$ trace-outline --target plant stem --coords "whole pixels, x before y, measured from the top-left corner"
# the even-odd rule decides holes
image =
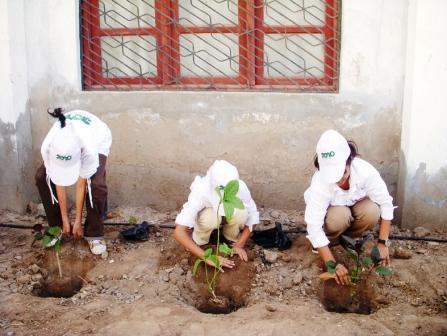
[[[217,226],[217,237],[216,254],[216,259],[219,260],[219,254],[220,234],[219,215],[219,210],[222,203],[222,200],[220,200],[217,210],[216,218]],[[215,266],[213,277],[211,281],[211,285],[212,293],[214,296],[215,298],[214,290],[218,272],[220,272],[219,269],[218,270]]]
[[[62,278],[62,272],[60,260],[59,255],[60,254],[56,251],[55,251],[57,263],[58,265],[59,277]]]

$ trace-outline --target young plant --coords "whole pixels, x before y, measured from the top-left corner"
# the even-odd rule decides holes
[[[131,215],[128,220],[128,224],[132,225],[136,225],[137,223],[137,218]]]
[[[39,230],[35,235],[35,240],[41,241],[43,247],[48,248],[53,247],[55,252],[58,268],[59,273],[59,277],[62,278],[62,270],[59,255],[61,248],[61,228],[57,226],[51,226],[42,233]]]
[[[205,278],[209,292],[210,292],[214,299],[217,299],[214,291],[218,274],[221,270],[219,259],[220,254],[225,257],[233,256],[233,249],[225,243],[220,244],[220,229],[218,224],[217,231],[217,240],[215,249],[211,247],[205,250],[204,255],[200,258],[196,259],[191,273],[196,276],[199,265],[203,262],[205,266]],[[215,189],[219,197],[219,202],[216,213],[217,223],[219,223],[219,211],[221,206],[223,206],[226,219],[228,223],[232,219],[235,209],[244,209],[244,203],[236,196],[239,189],[239,180],[233,180],[228,182],[226,186],[217,186]],[[211,262],[214,266],[214,271],[212,276],[208,274],[208,266],[207,262]]]
[[[369,275],[373,271],[382,276],[388,276],[392,274],[391,269],[380,264],[381,259],[379,250],[376,245],[373,248],[369,257],[365,257],[361,258],[361,254],[363,249],[364,240],[355,240],[344,235],[342,238],[342,244],[350,258],[354,260],[355,265],[348,269],[348,278],[351,284],[357,283],[361,275],[367,271]],[[336,262],[331,260],[325,263],[327,271],[319,276],[321,279],[326,280],[336,277]]]

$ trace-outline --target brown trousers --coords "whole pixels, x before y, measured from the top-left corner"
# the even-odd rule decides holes
[[[84,233],[85,237],[103,237],[104,233],[104,226],[103,221],[105,217],[107,209],[107,196],[106,173],[105,169],[107,158],[105,155],[99,154],[99,166],[96,172],[91,178],[91,188],[93,208],[91,206],[88,191],[86,198],[86,212],[87,212],[84,229]],[[62,226],[61,212],[58,203],[52,204],[50,191],[46,179],[46,169],[43,163],[38,169],[35,177],[36,183],[46,214],[49,226]],[[56,195],[56,189],[54,183],[51,181],[51,185],[54,195]]]
[[[328,239],[333,243],[337,242],[340,235],[344,234],[353,237],[357,237],[361,236],[363,232],[371,229],[379,222],[380,216],[380,210],[378,205],[367,198],[366,198],[349,207],[345,206],[333,206],[329,207],[326,215],[324,229]]]

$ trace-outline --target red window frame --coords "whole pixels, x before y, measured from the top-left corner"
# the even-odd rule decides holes
[[[183,26],[179,24],[178,0],[155,0],[155,26],[144,28],[100,28],[99,0],[84,0],[81,4],[82,57],[83,85],[85,90],[114,89],[225,89],[273,90],[277,88],[285,90],[335,92],[338,86],[339,30],[339,0],[326,0],[324,26],[266,26],[263,21],[264,11],[263,0],[238,0],[239,25],[219,27]],[[264,73],[264,34],[321,34],[325,36],[324,51],[324,76],[320,78],[289,77],[285,78],[265,78]],[[202,34],[204,33],[231,33],[238,34],[239,50],[239,75],[235,77],[226,76],[212,77],[180,77],[180,35],[185,34]],[[133,36],[135,35],[149,35],[155,37],[157,45],[157,75],[153,77],[102,77],[101,36]]]

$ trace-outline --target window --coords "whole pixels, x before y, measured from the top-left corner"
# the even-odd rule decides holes
[[[86,90],[111,89],[115,90],[144,89],[212,89],[332,92],[337,90],[339,49],[339,0],[137,0],[82,0],[81,6],[82,57],[83,85]]]

